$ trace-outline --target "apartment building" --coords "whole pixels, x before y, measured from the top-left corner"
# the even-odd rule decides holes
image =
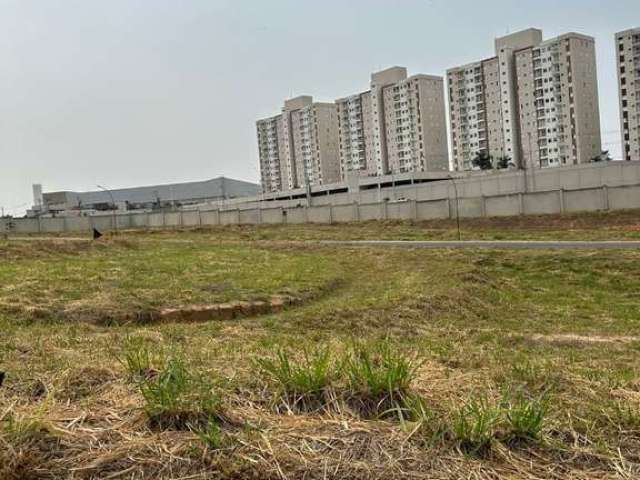
[[[640,160],[640,27],[620,32],[615,34],[616,55],[617,59],[620,115],[622,143],[622,159],[627,160]]]
[[[529,29],[495,39],[495,57],[450,69],[447,73],[450,108],[450,129],[454,168],[459,171],[473,169],[472,160],[479,154],[489,154],[496,161],[502,159],[522,168],[542,168],[587,162],[601,153],[600,127],[594,38],[575,33],[569,33],[543,42],[541,29]]]
[[[336,104],[338,119],[339,147],[341,178],[345,180],[351,171],[364,176],[372,176],[377,175],[377,164],[374,155],[372,102],[371,91],[367,91],[336,100]]]
[[[281,114],[257,121],[258,142],[263,192],[269,192],[287,190],[313,185],[319,185],[338,182],[340,178],[340,164],[338,148],[338,133],[337,110],[335,104],[314,102],[311,96],[301,96],[285,101]]]
[[[520,107],[520,134],[524,165],[541,168],[586,163],[601,154],[601,139],[597,76],[594,38],[576,33],[569,33],[516,52],[516,70],[518,86],[518,99]]]
[[[283,186],[288,183],[288,176],[287,171],[281,164],[281,158],[282,144],[284,139],[283,130],[283,118],[281,114],[273,117],[268,118],[257,121],[257,131],[259,151],[261,182],[263,193],[283,191]]]
[[[371,75],[371,90],[337,100],[339,127],[341,171],[344,179],[351,171],[366,176],[419,171],[448,171],[448,160],[443,77],[416,74],[408,78],[406,67],[393,67]]]

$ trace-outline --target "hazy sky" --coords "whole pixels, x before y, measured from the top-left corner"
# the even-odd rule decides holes
[[[112,188],[147,184],[204,179],[222,175],[258,182],[259,175],[254,120],[278,112],[285,97],[307,93],[326,102],[367,88],[370,71],[394,65],[406,66],[410,73],[444,74],[447,68],[493,55],[493,37],[532,26],[544,29],[545,39],[572,30],[596,36],[604,147],[619,155],[619,129],[613,32],[640,25],[639,0],[536,0],[536,8],[529,9],[526,1],[386,0],[127,0],[0,0],[0,204],[13,213],[23,213],[25,203],[31,205],[31,183],[43,183],[45,191],[94,189],[98,182]]]

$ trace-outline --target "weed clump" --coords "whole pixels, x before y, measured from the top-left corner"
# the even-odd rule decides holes
[[[142,377],[138,383],[140,391],[145,401],[145,411],[148,417],[150,427],[159,430],[193,430],[198,431],[221,419],[220,399],[213,392],[213,385],[203,377],[192,373],[188,370],[182,358],[177,355],[168,359],[165,367],[158,373],[157,377],[148,378]]]
[[[124,344],[124,352],[118,358],[127,370],[132,380],[137,381],[144,379],[148,380],[157,376],[159,372],[159,368],[166,362],[166,356],[164,351],[156,346],[152,349],[145,339],[140,337],[126,337]]]
[[[538,399],[529,400],[520,395],[515,401],[509,403],[506,408],[507,432],[507,440],[512,443],[520,443],[539,440],[541,435],[547,410],[546,403]]]
[[[279,392],[278,396],[284,407],[291,411],[313,411],[327,406],[332,401],[334,383],[340,375],[340,368],[332,353],[328,348],[311,351],[305,350],[299,358],[295,358],[290,352],[280,349],[274,358],[260,358],[256,362],[262,374],[267,377],[278,386]]]
[[[42,478],[37,473],[42,461],[58,458],[61,453],[60,440],[48,423],[37,417],[28,417],[8,412],[0,422],[0,443],[4,446],[0,451],[0,478],[9,480],[31,478]]]
[[[405,402],[410,391],[410,385],[415,376],[417,365],[415,361],[411,359],[395,348],[387,341],[373,344],[357,344],[353,346],[351,352],[346,355],[344,362],[344,370],[348,384],[348,400],[351,406],[362,416],[366,418],[392,416],[405,408]]]
[[[490,451],[492,442],[496,433],[496,429],[500,420],[500,412],[496,407],[489,405],[486,399],[472,400],[454,414],[453,425],[453,436],[461,450],[466,453],[480,456],[484,456]]]
[[[504,399],[499,405],[494,405],[484,398],[470,401],[454,414],[452,435],[461,451],[468,454],[479,456],[489,455],[494,441],[501,440],[511,446],[540,441],[547,411],[545,402],[539,399],[527,399],[520,395],[513,400]]]

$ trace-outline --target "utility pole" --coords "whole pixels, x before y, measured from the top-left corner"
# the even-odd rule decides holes
[[[110,197],[112,202],[113,210],[112,209],[113,217],[113,222],[114,232],[117,236],[118,232],[117,218],[116,214],[117,206],[111,190],[106,188],[106,187],[99,185],[97,185],[97,187],[106,192]]]

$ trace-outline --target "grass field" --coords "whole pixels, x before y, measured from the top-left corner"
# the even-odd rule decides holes
[[[7,374],[0,389],[0,479],[172,478],[387,478],[639,478],[640,472],[640,253],[636,251],[436,251],[365,248],[333,248],[282,240],[341,238],[451,238],[453,225],[370,224],[358,225],[218,228],[201,232],[133,233],[99,243],[54,241],[0,242],[0,369]],[[495,221],[467,225],[465,231],[476,238],[638,238],[640,215],[633,213],[536,219],[527,231]],[[263,300],[275,295],[299,296],[307,301],[275,314],[193,323],[112,323],[121,314],[233,301]]]

